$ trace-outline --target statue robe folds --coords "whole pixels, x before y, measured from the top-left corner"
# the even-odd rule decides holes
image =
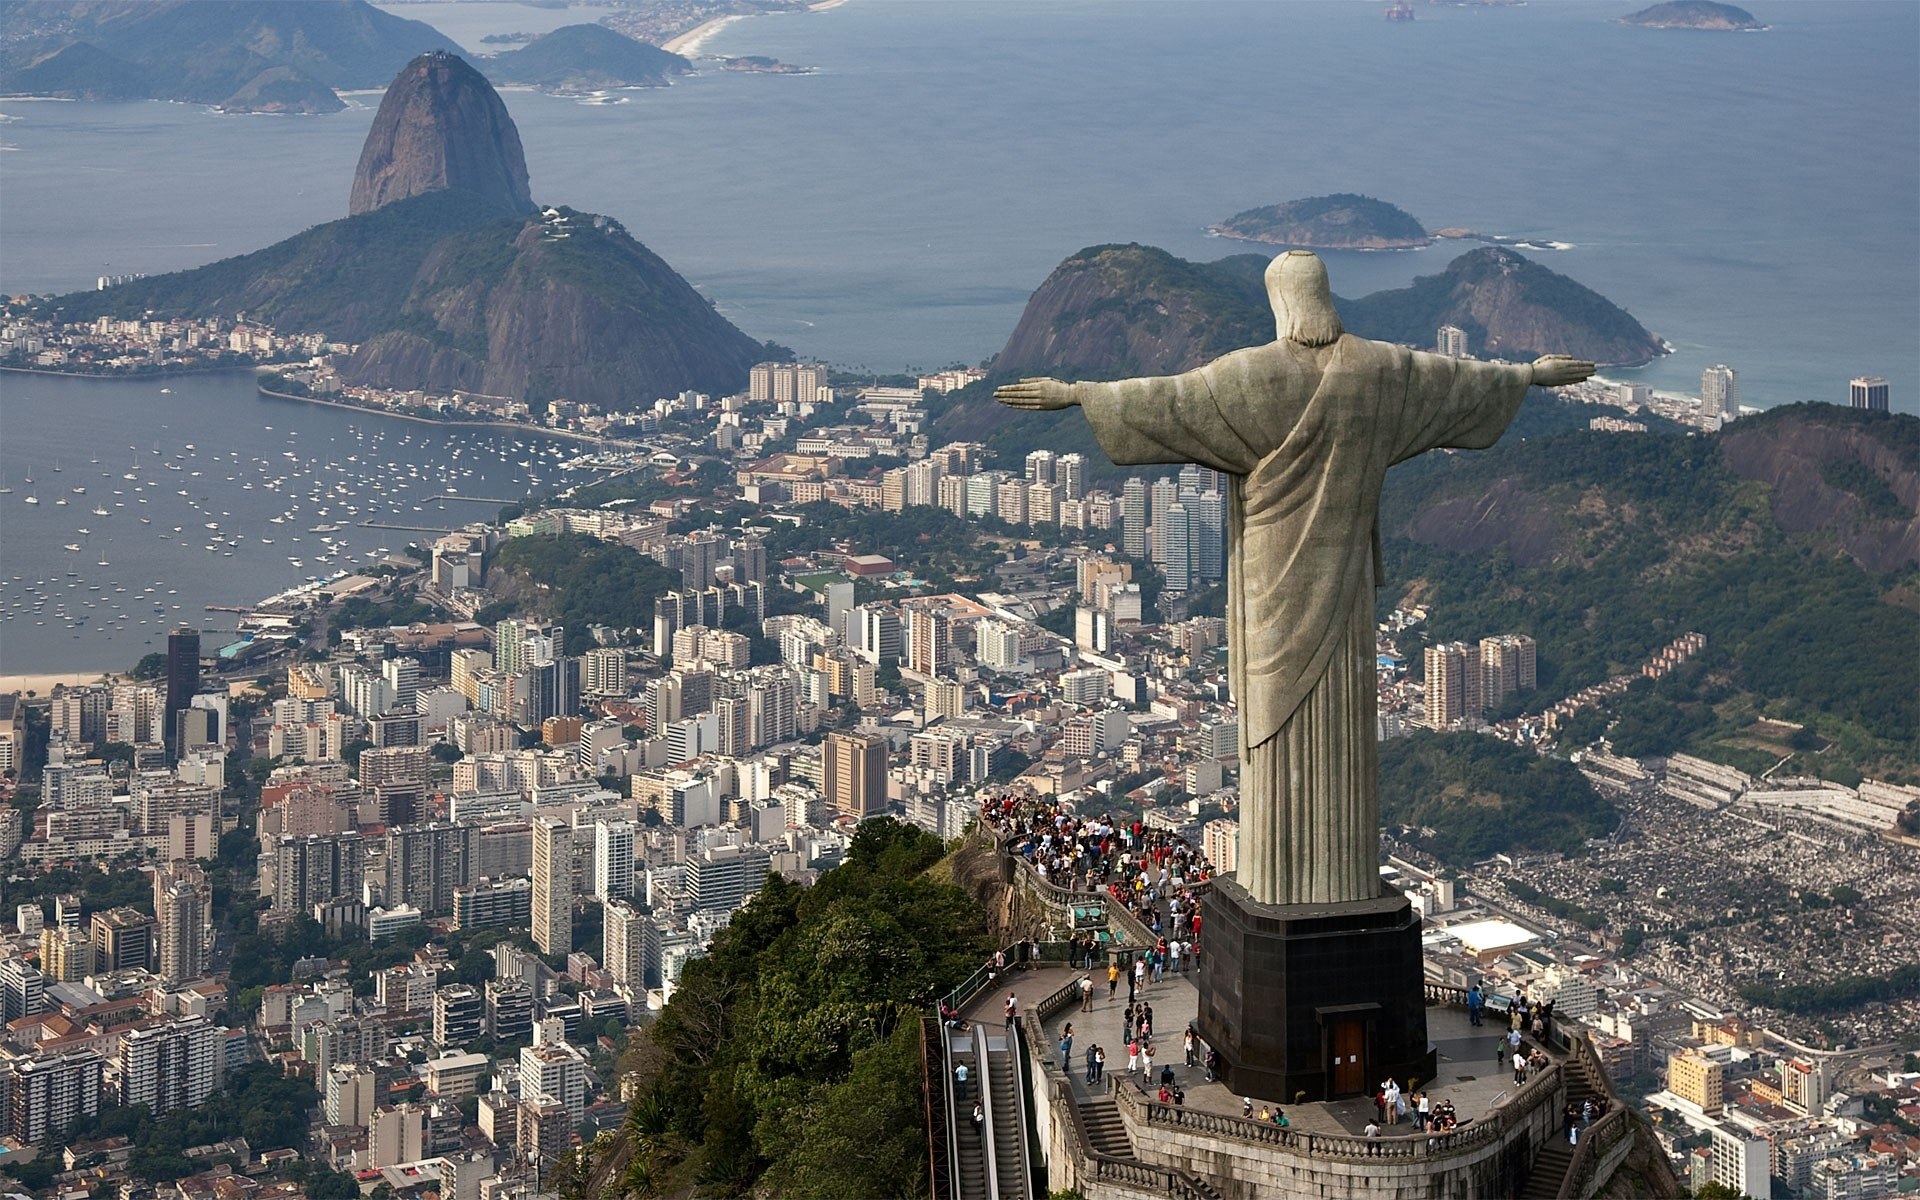
[[[1323,904],[1372,899],[1379,893],[1374,590],[1378,582],[1378,506],[1387,468],[1434,447],[1483,448],[1494,444],[1517,412],[1532,376],[1529,368],[1449,358],[1344,335],[1327,352],[1284,340],[1233,353],[1183,375],[1073,386],[1104,451],[1119,465],[1197,462],[1232,476],[1228,501],[1229,677],[1239,709],[1242,770],[1238,880],[1257,901],[1270,904]]]

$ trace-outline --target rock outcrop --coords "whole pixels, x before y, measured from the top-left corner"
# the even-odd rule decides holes
[[[997,373],[1107,379],[1184,371],[1235,349],[1271,340],[1275,328],[1261,278],[1268,258],[1246,254],[1208,264],[1188,262],[1157,248],[1130,244],[1089,247],[1063,261],[1033,294],[1007,343],[993,364]]]
[[[1717,440],[1726,462],[1739,476],[1769,484],[1769,505],[1775,524],[1789,533],[1827,533],[1864,569],[1877,572],[1905,570],[1920,566],[1920,449],[1912,417],[1858,412],[1819,404],[1772,410],[1760,418],[1741,419],[1723,430]]]
[[[720,392],[737,388],[760,353],[760,346],[727,321],[677,273],[608,217],[551,209],[549,215],[515,226],[494,222],[445,239],[433,248],[419,270],[395,328],[368,340],[341,370],[353,384],[447,392],[457,389],[533,399],[565,398],[602,407],[689,389]]]
[[[727,392],[742,386],[762,347],[725,319],[684,279],[610,218],[554,207],[534,211],[519,134],[496,92],[471,66],[448,54],[428,54],[404,66],[375,118],[354,184],[354,215],[318,226],[260,251],[190,270],[54,299],[48,306],[66,321],[145,314],[185,317],[232,316],[238,312],[287,332],[317,333],[359,346],[340,366],[342,376],[355,384],[446,393],[466,390],[542,404],[558,397],[600,406],[622,405],[688,390]]]
[[[365,214],[395,202],[437,191],[458,191],[471,194],[503,216],[530,214],[533,208],[524,153],[517,129],[498,94],[481,74],[457,55],[437,51],[424,54],[407,64],[389,86],[366,139],[352,185],[350,213]]]
[[[1452,325],[1467,331],[1470,351],[1477,357],[1525,361],[1546,353],[1562,353],[1612,366],[1642,364],[1667,351],[1665,345],[1622,308],[1569,277],[1550,270],[1516,250],[1488,246],[1459,256],[1440,274],[1416,278],[1409,287],[1382,292],[1339,305],[1347,330],[1368,337],[1430,348],[1439,325]]]

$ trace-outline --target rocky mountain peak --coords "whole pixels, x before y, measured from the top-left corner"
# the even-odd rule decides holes
[[[479,72],[460,57],[442,50],[417,56],[403,68],[388,87],[365,142],[352,186],[350,212],[356,216],[423,193],[453,190],[479,196],[502,215],[523,215],[533,212],[526,162],[518,131],[497,92]]]

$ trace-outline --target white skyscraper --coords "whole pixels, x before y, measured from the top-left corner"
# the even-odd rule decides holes
[[[1701,385],[1703,415],[1728,420],[1736,419],[1739,411],[1739,390],[1737,372],[1731,367],[1724,365],[1714,365],[1703,371]]]
[[[1468,337],[1465,331],[1454,325],[1441,325],[1436,334],[1436,352],[1442,355],[1457,358],[1469,358]]]
[[[1147,486],[1144,479],[1136,476],[1128,479],[1124,485],[1122,499],[1122,551],[1128,557],[1138,559],[1146,558],[1148,521]]]
[[[606,902],[604,913],[602,965],[613,975],[617,983],[635,991],[641,991],[645,989],[644,962],[645,928],[649,918],[624,901]]]
[[[1157,523],[1161,564],[1168,592],[1186,592],[1194,589],[1196,582],[1194,543],[1191,518],[1187,506],[1175,500],[1159,516]]]
[[[542,953],[552,956],[563,956],[571,951],[572,881],[572,828],[558,820],[542,819],[534,823],[532,865],[532,938]]]
[[[595,830],[594,893],[602,902],[631,898],[634,890],[634,861],[635,827],[630,821],[597,822]]]

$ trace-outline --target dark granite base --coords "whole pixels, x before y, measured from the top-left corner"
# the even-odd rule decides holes
[[[1229,1086],[1246,1096],[1290,1104],[1302,1093],[1309,1102],[1373,1092],[1384,1079],[1425,1083],[1434,1077],[1435,1053],[1427,1038],[1420,920],[1406,897],[1394,892],[1374,900],[1335,905],[1274,906],[1257,903],[1230,875],[1217,880],[1205,903],[1199,985],[1199,1026],[1202,1036],[1224,1059]]]

